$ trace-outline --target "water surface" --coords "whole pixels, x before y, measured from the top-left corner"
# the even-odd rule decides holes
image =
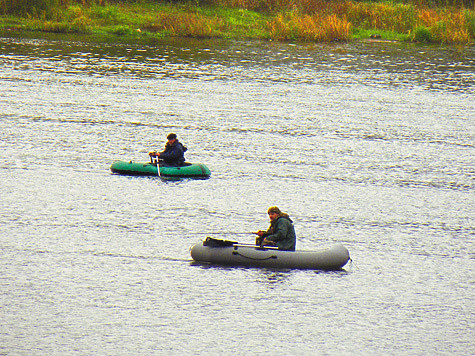
[[[475,52],[473,48],[435,47],[375,42],[325,45],[243,41],[166,40],[152,44],[101,44],[73,41],[0,38],[0,188],[1,300],[0,353],[37,355],[92,354],[208,354],[383,355],[472,354],[474,349],[474,182]],[[193,264],[188,249],[207,235],[249,242],[254,238],[249,232],[268,227],[267,207],[277,205],[294,219],[299,249],[319,249],[340,241],[349,249],[353,262],[339,272],[210,267]],[[209,180],[165,182],[157,178],[126,177],[110,174],[109,167],[114,159],[147,161],[149,150],[162,149],[167,133],[174,132],[188,148],[187,161],[204,163],[213,171]]]

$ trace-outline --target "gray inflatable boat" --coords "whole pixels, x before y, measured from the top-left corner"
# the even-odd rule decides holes
[[[206,240],[196,244],[191,249],[191,256],[195,262],[223,265],[260,267],[290,269],[339,270],[346,265],[350,258],[347,248],[341,244],[336,244],[326,249],[311,251],[289,251],[279,250],[274,247],[264,247],[248,244],[241,244],[235,241],[221,240],[211,238],[207,238]]]

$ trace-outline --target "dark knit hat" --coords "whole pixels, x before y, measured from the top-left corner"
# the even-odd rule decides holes
[[[177,138],[177,135],[174,133],[170,133],[167,137],[168,140],[172,140]]]

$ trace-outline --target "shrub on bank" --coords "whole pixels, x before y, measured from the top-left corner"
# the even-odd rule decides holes
[[[413,40],[419,42],[424,42],[428,43],[432,42],[432,36],[429,28],[428,28],[424,26],[418,26],[414,31],[414,33]]]

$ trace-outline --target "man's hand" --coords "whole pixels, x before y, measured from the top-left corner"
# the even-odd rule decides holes
[[[265,238],[264,239],[261,243],[260,245],[263,246],[277,246],[277,244],[273,241],[269,240]]]

